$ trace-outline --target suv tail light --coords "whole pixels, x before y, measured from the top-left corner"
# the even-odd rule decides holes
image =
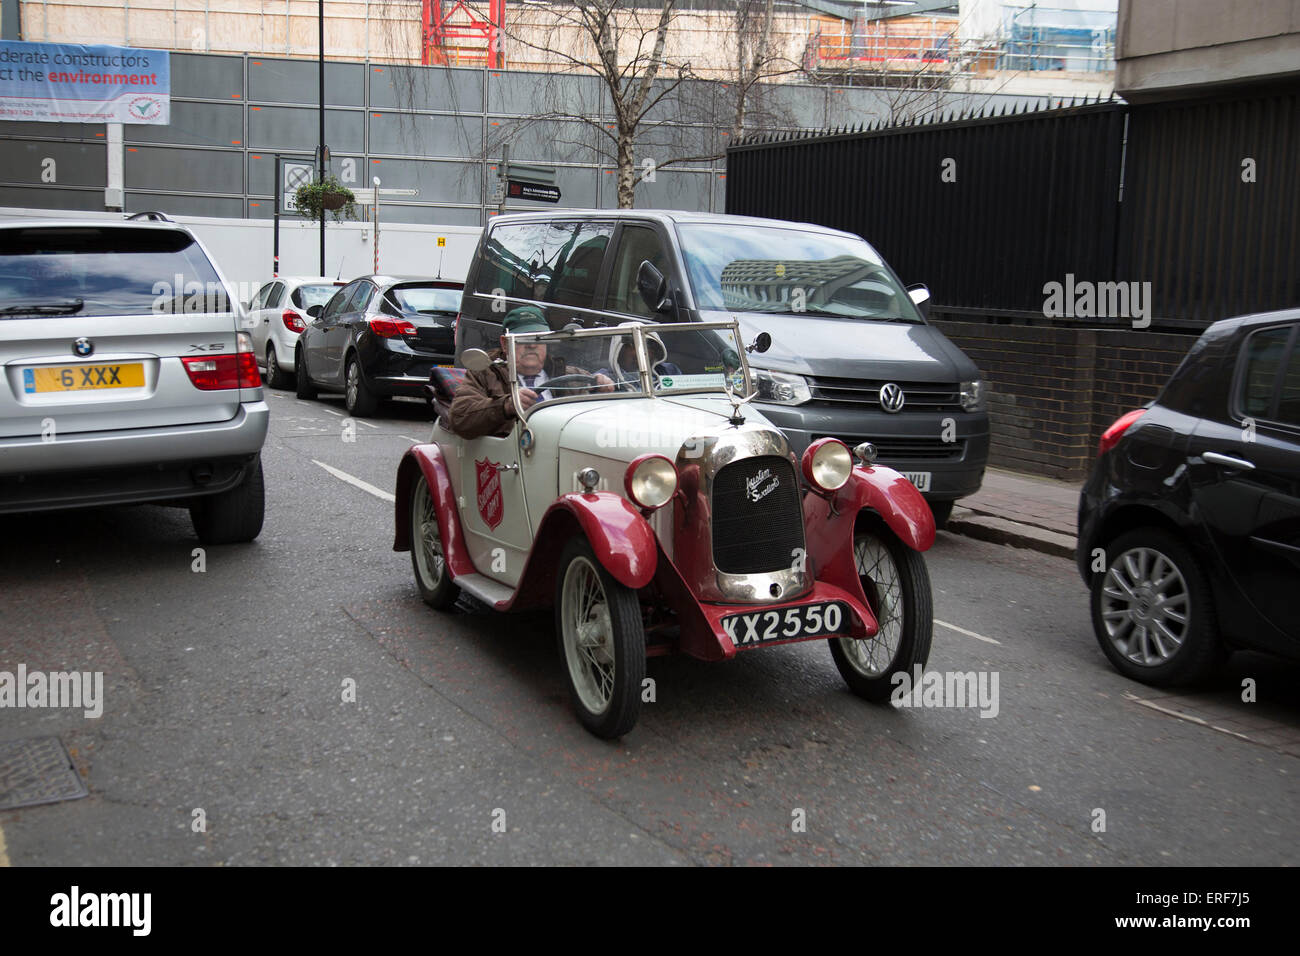
[[[374,334],[384,338],[390,338],[402,335],[417,335],[417,328],[409,321],[385,319],[381,318],[372,318],[367,323]]]
[[[298,313],[292,309],[286,308],[282,314],[282,321],[286,328],[296,333],[300,333],[305,330],[305,323]]]
[[[216,390],[260,387],[261,380],[251,339],[247,332],[238,332],[237,337],[237,352],[180,358],[193,385],[200,390]]]
[[[1113,448],[1131,425],[1135,422],[1145,413],[1145,409],[1136,409],[1126,413],[1118,419],[1104,431],[1100,439],[1098,453],[1099,457]]]

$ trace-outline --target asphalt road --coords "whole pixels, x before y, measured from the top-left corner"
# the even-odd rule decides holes
[[[439,614],[419,602],[407,554],[392,552],[392,504],[316,463],[390,493],[401,452],[429,432],[423,406],[402,403],[349,427],[336,397],[308,403],[268,389],[274,419],[263,456],[268,496],[266,529],[253,545],[208,548],[205,571],[194,571],[196,541],[184,511],[146,507],[0,518],[0,669],[90,670],[105,673],[104,712],[97,720],[69,710],[0,710],[0,742],[58,734],[91,790],[85,799],[0,812],[0,864],[61,864],[717,863],[980,864],[1294,864],[1297,851],[1300,764],[1283,739],[1300,727],[1300,668],[1239,654],[1214,688],[1180,699],[1126,680],[1110,669],[1091,636],[1083,587],[1067,560],[943,534],[928,556],[938,621],[929,668],[998,675],[998,710],[874,707],[848,694],[823,643],[762,648],[723,665],[660,657],[647,664],[657,695],[622,742],[603,743],[584,732],[569,710],[549,613],[506,616],[470,606]],[[1206,725],[1170,715],[1180,706],[1218,715]],[[1241,701],[1242,678],[1255,678],[1257,702]]]

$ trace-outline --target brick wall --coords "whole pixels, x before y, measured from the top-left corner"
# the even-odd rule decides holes
[[[991,465],[1037,475],[1067,479],[1083,479],[1093,461],[1100,433],[1120,415],[1153,399],[1195,341],[1195,334],[1002,323],[979,317],[934,314],[933,324],[978,365],[990,390]]]

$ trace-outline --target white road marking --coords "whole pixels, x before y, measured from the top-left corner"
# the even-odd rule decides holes
[[[312,459],[312,463],[317,465],[335,477],[385,501],[391,503],[395,503],[395,495],[382,490],[371,484],[317,460]]]
[[[1164,714],[1199,725],[1250,742],[1255,742],[1247,735],[1222,727],[1212,724],[1200,717],[1161,706],[1152,701],[1141,698],[1125,691],[1124,698]]]
[[[937,619],[935,619],[934,623],[942,626],[962,634],[993,645],[1001,646],[1001,642],[966,629]]]
[[[331,409],[322,407],[320,410],[337,417],[345,417],[342,413],[335,411]]]
[[[376,429],[379,427],[379,426],[364,420],[354,418],[352,420],[357,422],[362,425]]]
[[[415,438],[405,435],[399,435],[396,437],[402,438],[411,442],[415,444],[420,444],[425,443],[424,440]]]

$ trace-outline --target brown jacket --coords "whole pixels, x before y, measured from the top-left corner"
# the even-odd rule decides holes
[[[504,354],[498,349],[491,353],[492,365],[481,371],[469,371],[457,389],[449,413],[447,425],[456,435],[470,439],[492,434],[503,438],[510,433],[517,417],[511,398],[507,367],[504,363],[495,363]],[[565,374],[586,374],[583,369],[568,365]]]
[[[504,364],[496,364],[495,360],[501,357],[500,349],[490,354],[495,363],[481,371],[469,371],[457,389],[449,413],[448,427],[459,436],[469,439],[491,434],[503,437],[511,432],[516,415],[511,400],[507,369]]]

